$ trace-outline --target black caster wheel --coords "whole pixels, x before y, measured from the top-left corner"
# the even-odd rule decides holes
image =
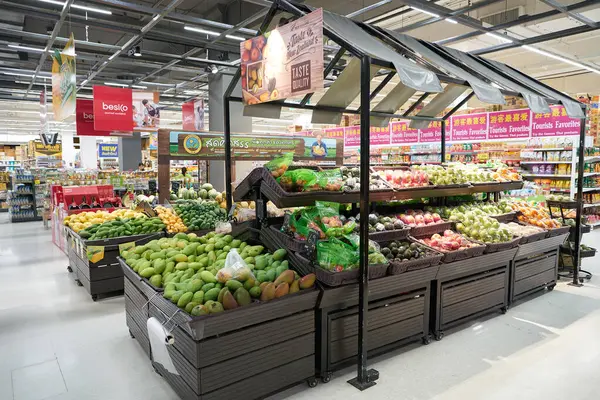
[[[427,335],[422,337],[422,344],[425,345],[429,345],[431,342],[431,336],[429,335]]]
[[[72,266],[67,266],[67,271],[70,273],[74,272],[73,271],[71,267]]]
[[[98,295],[94,294],[95,295],[91,295],[91,298],[95,303],[98,299]]]
[[[434,338],[436,341],[440,341],[442,340],[444,336],[444,332],[442,331],[440,331],[434,334]]]
[[[82,286],[84,285],[78,280],[76,280],[77,285],[81,287]]]
[[[556,285],[555,284],[547,287],[548,291],[553,291]]]
[[[154,372],[160,376],[162,376],[161,374],[155,366],[153,365]]]
[[[507,306],[503,307],[502,307],[500,311],[501,311],[502,314],[506,314],[508,311],[509,307]]]
[[[584,278],[579,278],[579,282],[582,283],[584,283]]]
[[[327,375],[321,377],[321,381],[324,383],[329,383],[332,377],[332,374],[333,373],[329,372],[325,374]]]
[[[129,330],[129,334],[132,339],[135,339],[135,337],[131,331],[132,330]]]
[[[312,377],[312,378],[307,379],[307,385],[311,388],[313,388],[317,386],[318,384],[318,380],[316,378]]]

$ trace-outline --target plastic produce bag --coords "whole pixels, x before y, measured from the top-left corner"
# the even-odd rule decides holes
[[[357,268],[359,259],[358,252],[349,245],[333,238],[328,241],[321,241],[317,243],[317,262],[321,268],[334,272],[340,272]]]
[[[225,263],[223,268],[219,270],[216,277],[219,282],[226,282],[227,280],[234,279],[242,281],[245,281],[250,278],[255,278],[252,272],[235,248],[230,250],[226,258]]]
[[[341,191],[343,184],[343,178],[340,169],[333,169],[316,173],[317,179],[313,182],[307,182],[303,187],[303,191]]]
[[[278,178],[283,175],[287,171],[289,167],[293,162],[293,152],[289,152],[280,157],[275,158],[264,165],[264,167],[268,169],[271,173],[274,178]]]
[[[316,171],[309,169],[297,169],[293,170],[288,170],[280,177],[277,180],[284,190],[292,192],[295,191],[300,191],[303,187],[307,185],[311,185],[315,183],[317,179],[317,175]]]

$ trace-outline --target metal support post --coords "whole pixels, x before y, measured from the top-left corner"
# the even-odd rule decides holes
[[[445,163],[446,149],[446,120],[443,120],[441,123],[441,163]]]
[[[579,281],[579,272],[581,260],[580,255],[580,247],[582,235],[581,228],[581,219],[583,212],[583,187],[584,171],[585,149],[585,132],[586,118],[582,118],[581,122],[579,139],[577,175],[577,192],[575,200],[577,205],[576,210],[576,220],[574,240],[573,265],[573,280],[571,285],[578,286],[583,286]]]
[[[347,382],[361,391],[375,385],[380,374],[375,370],[367,370],[367,339],[368,329],[367,324],[368,302],[368,253],[369,249],[368,224],[360,223],[360,258],[359,281],[358,354],[357,377]],[[369,169],[370,163],[370,79],[369,75],[370,65],[370,56],[362,56],[361,61],[361,69],[360,82],[361,86],[360,103],[361,110],[360,141],[360,214],[363,219],[369,214],[369,183],[370,173]]]

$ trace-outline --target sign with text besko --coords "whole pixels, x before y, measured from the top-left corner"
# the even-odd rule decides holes
[[[54,118],[55,121],[63,121],[75,112],[76,104],[76,66],[74,36],[71,32],[70,37],[62,52],[55,50],[52,56],[53,60],[52,67],[52,98]]]
[[[132,132],[133,128],[133,121],[132,102],[133,104],[132,90],[127,88],[120,88],[101,86],[93,86],[94,108],[94,129],[98,131],[113,131]]]
[[[319,159],[335,159],[337,154],[337,140],[329,138],[318,140],[314,137],[278,137],[274,136],[262,137],[239,135],[232,135],[231,142],[232,151],[236,158],[253,158],[270,157],[284,153],[293,152],[295,157],[301,157]],[[224,157],[224,139],[222,135],[207,133],[184,132],[170,131],[169,136],[169,151],[172,156],[184,156],[213,157],[217,158]]]
[[[513,139],[528,138],[530,135],[531,125],[530,110],[504,110],[506,111],[490,112],[489,116],[488,139]]]
[[[77,99],[76,106],[76,134],[79,136],[109,136],[111,132],[107,131],[99,131],[95,130],[94,125],[94,101],[86,99]]]
[[[101,158],[118,158],[118,144],[114,144],[102,143],[98,145],[98,157]]]
[[[563,106],[551,106],[551,113],[539,114],[541,113],[532,113],[532,118],[531,137],[537,137],[562,136],[572,136],[579,135],[581,124],[581,120],[568,117]]]
[[[323,87],[323,11],[321,8],[262,35],[245,41],[240,44],[241,60],[241,82],[244,104],[249,105],[298,96],[314,92]]]
[[[182,104],[182,113],[183,129],[187,131],[200,131],[204,130],[204,119],[205,115],[204,110],[204,99],[196,99]]]

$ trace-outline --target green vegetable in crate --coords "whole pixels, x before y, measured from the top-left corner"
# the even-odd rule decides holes
[[[201,230],[214,229],[218,222],[227,220],[227,213],[225,209],[221,208],[216,201],[178,201],[173,207],[178,216],[179,216],[190,231],[196,231]]]
[[[140,218],[128,219],[116,219],[112,221],[105,222],[101,224],[93,225],[86,229],[79,232],[79,234],[87,240],[109,239],[118,237],[139,235],[159,232],[164,230],[165,226],[159,218],[152,218],[138,217]]]

